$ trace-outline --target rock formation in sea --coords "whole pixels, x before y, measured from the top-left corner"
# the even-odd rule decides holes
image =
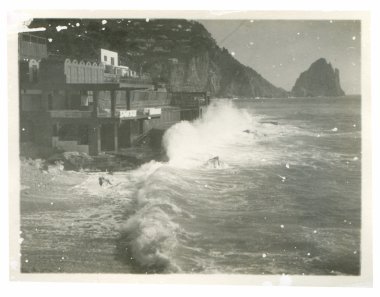
[[[296,97],[305,97],[328,96],[334,97],[337,96],[344,96],[345,94],[340,85],[339,69],[335,68],[323,58],[321,58],[316,61],[312,63],[308,70],[302,72],[291,91],[292,95]]]
[[[223,97],[288,97],[288,92],[273,85],[253,69],[242,64],[238,61],[224,48],[220,48],[207,30],[199,22],[186,20],[144,19],[34,19],[30,25],[31,28],[46,27],[45,31],[35,33],[48,39],[48,51],[52,54],[57,54],[84,60],[97,61],[100,47],[118,52],[120,64],[128,66],[139,73],[149,73],[156,82],[165,82],[172,91],[186,90],[191,91],[209,91],[212,96]]]

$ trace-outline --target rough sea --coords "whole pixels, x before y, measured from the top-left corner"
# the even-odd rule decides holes
[[[361,182],[361,98],[352,96],[337,98],[292,98],[284,99],[214,100],[203,118],[192,122],[182,122],[173,126],[165,133],[163,141],[169,162],[152,161],[135,170],[110,174],[66,171],[60,174],[79,180],[66,185],[56,185],[56,192],[41,198],[37,207],[21,212],[21,223],[24,240],[22,244],[22,270],[32,272],[84,272],[229,274],[360,275]],[[103,175],[111,181],[110,185],[99,186],[98,177]],[[51,172],[46,178],[55,178]]]

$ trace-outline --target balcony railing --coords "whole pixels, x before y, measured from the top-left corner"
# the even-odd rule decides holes
[[[106,82],[113,83],[111,82],[120,83],[142,84],[152,84],[152,82],[151,78],[145,77],[135,77],[121,76],[117,74],[105,73],[104,74],[104,82]]]
[[[172,103],[174,106],[187,107],[197,107],[207,105],[207,101],[205,98],[199,97],[195,97],[193,98],[174,98],[172,99]]]
[[[132,119],[152,117],[159,117],[161,114],[161,108],[148,108],[132,110],[116,110],[113,117],[110,110],[102,110],[98,111],[97,118],[113,118],[128,119]],[[49,113],[51,118],[91,118],[94,112],[90,111],[69,110],[50,110]]]
[[[120,82],[127,83],[136,83],[151,84],[153,83],[151,78],[145,77],[120,77],[119,80]]]

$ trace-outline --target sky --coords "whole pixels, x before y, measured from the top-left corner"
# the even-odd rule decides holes
[[[293,86],[300,73],[308,69],[313,62],[320,58],[324,58],[340,71],[340,78],[342,89],[348,94],[360,94],[360,69],[361,65],[360,52],[361,35],[360,30],[360,21],[350,20],[202,20],[200,21],[212,35],[220,47],[224,47],[239,61],[243,64],[251,67],[276,86],[281,87],[289,92]]]

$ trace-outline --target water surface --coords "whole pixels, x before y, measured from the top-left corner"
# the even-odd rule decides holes
[[[169,159],[167,163],[153,161],[136,170],[107,175],[113,185],[99,187],[98,177],[106,173],[78,173],[72,172],[48,173],[45,178],[51,190],[37,194],[31,189],[21,194],[23,243],[22,248],[22,271],[53,272],[197,273],[282,274],[301,274],[324,275],[332,274],[355,275],[360,274],[361,136],[360,97],[343,97],[339,98],[307,98],[252,100],[216,101],[202,119],[193,123],[183,122],[172,127],[165,135],[164,142]],[[207,162],[217,156],[220,162]]]

